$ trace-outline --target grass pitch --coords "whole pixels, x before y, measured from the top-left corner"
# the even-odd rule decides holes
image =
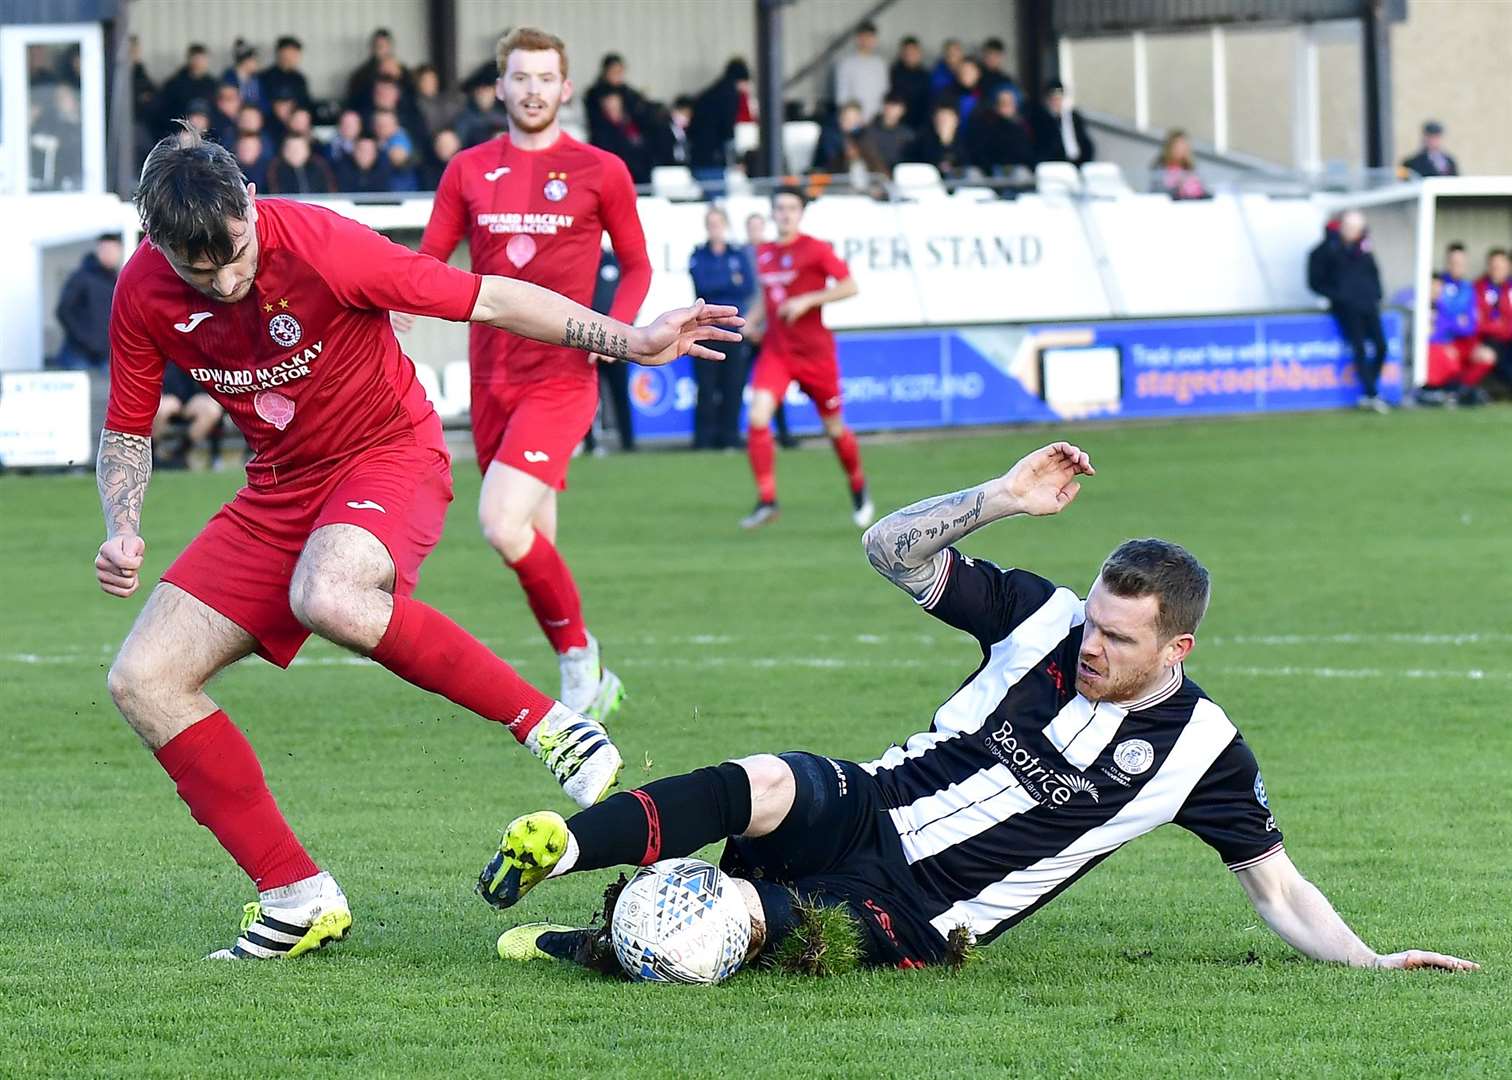
[[[92,477],[0,477],[0,1075],[308,1076],[356,1075],[1123,1076],[1507,1075],[1512,1068],[1512,863],[1505,789],[1509,764],[1512,412],[1451,414],[1341,415],[983,435],[867,445],[864,455],[881,509],[979,481],[1052,436],[1080,438],[1100,472],[1060,519],[1000,523],[971,538],[966,549],[1085,589],[1101,557],[1126,536],[1161,534],[1188,544],[1214,573],[1215,599],[1187,671],[1224,706],[1255,748],[1291,855],[1373,947],[1442,949],[1482,961],[1479,976],[1354,972],[1301,960],[1262,927],[1214,853],[1175,827],[1135,842],[1046,909],[989,947],[963,972],[874,972],[821,981],[750,972],[717,989],[620,985],[554,965],[508,967],[494,957],[493,938],[512,921],[579,918],[591,910],[609,874],[580,875],[541,888],[509,919],[470,893],[503,823],[520,811],[566,805],[548,775],[500,730],[315,641],[286,674],[253,659],[222,677],[212,693],[251,737],[291,824],[350,894],[357,923],[347,943],[286,964],[208,964],[198,958],[230,941],[251,886],[186,810],[105,697],[104,669],[140,605],[100,595],[90,569],[100,530]],[[733,755],[798,747],[865,759],[917,730],[975,663],[975,645],[924,615],[867,567],[832,456],[821,447],[780,455],[783,521],[755,536],[734,528],[752,498],[743,457],[654,454],[577,462],[563,509],[563,547],[580,579],[591,624],[632,695],[615,728],[631,785]],[[514,583],[476,535],[476,472],[459,457],[457,505],[418,594],[458,618],[549,689],[557,672]],[[145,516],[149,573],[158,573],[240,479],[165,473],[153,481]]]

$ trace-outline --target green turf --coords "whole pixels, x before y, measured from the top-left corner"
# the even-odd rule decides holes
[[[552,965],[512,969],[494,958],[493,938],[511,922],[470,893],[502,823],[524,809],[567,807],[545,772],[497,729],[316,642],[287,674],[254,660],[225,675],[213,692],[254,741],[290,822],[351,895],[357,922],[347,943],[285,964],[210,965],[198,957],[230,941],[250,885],[188,813],[104,696],[104,668],[139,605],[99,595],[90,568],[100,529],[91,477],[0,477],[0,1075],[323,1076],[337,1075],[1114,1076],[1507,1075],[1512,1068],[1512,933],[1509,929],[1508,731],[1512,412],[1339,415],[1076,430],[1100,471],[1060,519],[1003,523],[973,537],[968,549],[1084,588],[1102,555],[1124,537],[1157,533],[1188,543],[1211,568],[1217,592],[1189,671],[1228,711],[1256,749],[1291,855],[1373,946],[1443,948],[1484,962],[1481,975],[1363,973],[1301,961],[1260,925],[1216,855],[1174,827],[1137,841],[961,972],[875,972],[822,981],[749,972],[716,989],[618,985]],[[872,573],[862,555],[831,455],[817,447],[780,456],[784,519],[756,536],[733,527],[752,499],[742,457],[653,454],[578,462],[562,514],[563,549],[579,575],[589,619],[633,695],[616,727],[631,784],[748,751],[804,748],[866,758],[916,730],[974,663],[974,645],[933,621]],[[447,537],[426,567],[419,596],[453,614],[549,688],[557,673],[514,584],[476,535],[477,478],[466,465]],[[875,497],[883,508],[985,479],[1048,436],[1020,431],[867,445]],[[237,479],[172,473],[154,480],[147,506],[148,571],[159,572]],[[543,885],[517,917],[571,919],[592,909],[606,873]]]

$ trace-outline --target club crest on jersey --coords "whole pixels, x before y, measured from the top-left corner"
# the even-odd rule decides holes
[[[273,315],[268,324],[268,332],[275,343],[284,348],[294,348],[302,339],[302,326],[295,317],[285,312]]]
[[[1269,810],[1268,798],[1264,782],[1261,774],[1257,772],[1255,779],[1253,788],[1255,797],[1258,803],[1265,809]]]
[[[549,172],[547,181],[543,190],[543,194],[548,200],[556,202],[565,198],[569,190],[566,181],[567,174],[563,172]]]
[[[1131,776],[1141,774],[1149,769],[1154,759],[1154,751],[1151,743],[1142,739],[1131,739],[1120,743],[1114,751],[1114,761],[1118,768]]]

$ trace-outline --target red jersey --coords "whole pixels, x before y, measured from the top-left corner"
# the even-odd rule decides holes
[[[445,262],[465,235],[469,243],[473,271],[525,280],[562,294],[582,304],[591,306],[600,263],[602,234],[607,231],[620,265],[620,280],[610,315],[632,324],[650,286],[651,272],[631,178],[621,158],[562,134],[550,148],[532,151],[515,147],[507,133],[454,155],[441,178],[420,251]],[[486,325],[471,327],[469,354],[473,384],[526,381],[548,378],[597,379],[584,351],[538,343]]]
[[[850,278],[849,266],[837,256],[829,243],[801,233],[789,245],[778,242],[760,244],[756,254],[756,273],[762,288],[766,315],[766,331],[763,347],[803,360],[833,360],[835,355],[834,336],[824,324],[819,307],[813,308],[791,325],[778,316],[778,308],[787,297],[824,290],[831,279],[838,281]]]
[[[256,457],[247,464],[249,483],[276,482],[282,473],[340,461],[382,443],[423,443],[445,451],[440,422],[394,336],[388,314],[393,308],[460,322],[470,317],[482,279],[414,252],[333,211],[305,203],[258,198],[256,230],[261,253],[253,287],[247,297],[235,304],[219,304],[180,279],[161,251],[146,238],[120,273],[110,317],[111,377],[105,427],[145,437],[151,434],[166,363],[176,364],[225,407]]]
[[[1483,338],[1498,342],[1512,341],[1512,280],[1497,285],[1487,274],[1476,281],[1474,287],[1478,331]]]

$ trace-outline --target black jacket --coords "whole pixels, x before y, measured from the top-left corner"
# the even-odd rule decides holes
[[[1030,128],[1032,132],[1036,159],[1040,161],[1069,161],[1061,130],[1061,118],[1051,114],[1043,104],[1034,102],[1029,111]],[[1079,146],[1079,156],[1072,162],[1078,166],[1095,158],[1095,146],[1081,114],[1073,108],[1071,115],[1073,131]]]
[[[926,67],[911,68],[896,59],[889,69],[889,92],[903,100],[905,107],[904,123],[917,131],[929,126],[931,97],[930,74]]]
[[[1333,308],[1373,309],[1379,306],[1383,293],[1377,264],[1371,252],[1367,234],[1359,243],[1347,244],[1334,226],[1326,228],[1323,241],[1310,252],[1308,262],[1308,288],[1326,299]]]
[[[1422,177],[1445,176],[1459,176],[1459,170],[1456,160],[1448,154],[1442,154],[1446,164],[1442,171],[1436,167],[1428,151],[1424,149],[1414,156],[1405,160],[1402,166]]]
[[[335,172],[329,164],[313,151],[304,167],[296,168],[281,158],[277,159],[269,166],[266,179],[268,193],[282,195],[307,194],[329,194],[338,190]]]
[[[733,139],[736,120],[739,112],[740,100],[736,74],[727,69],[726,73],[717,81],[705,89],[696,99],[688,133],[691,163],[693,167],[722,168],[726,163],[726,146]]]
[[[65,283],[56,312],[57,317],[71,346],[88,355],[98,363],[104,364],[109,354],[109,317],[117,273],[106,270],[92,252],[87,255]]]
[[[310,108],[312,103],[305,75],[297,69],[285,71],[275,64],[263,70],[258,76],[262,95],[264,102],[270,105],[272,101],[282,97],[292,98],[300,108]]]
[[[162,87],[157,100],[157,124],[162,131],[169,132],[173,121],[184,117],[191,104],[199,100],[208,108],[212,107],[219,82],[209,74],[198,77],[191,74],[186,66],[181,68]]]
[[[978,106],[972,113],[965,126],[964,136],[968,160],[974,166],[990,174],[997,170],[1020,166],[1032,169],[1036,163],[1035,150],[1031,136],[1026,126],[1017,119],[1008,120],[986,106]]]

